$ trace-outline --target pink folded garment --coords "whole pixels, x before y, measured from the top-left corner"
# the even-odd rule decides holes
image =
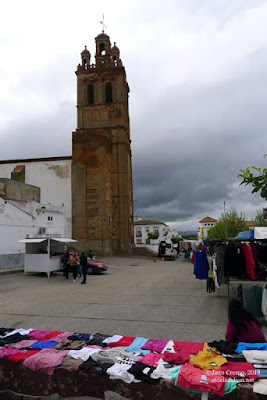
[[[168,340],[155,340],[151,339],[147,341],[144,346],[141,347],[141,349],[146,350],[155,351],[153,352],[161,353],[164,348],[168,342]]]
[[[141,358],[135,361],[137,362],[141,362],[150,366],[156,367],[158,366],[158,362],[162,357],[163,359],[163,355],[158,354],[154,354],[150,353]]]
[[[18,353],[19,351],[20,350],[6,347],[0,347],[0,358],[2,358],[10,356],[10,355]]]
[[[23,362],[23,365],[33,371],[39,371],[44,373],[48,375],[53,375],[54,371],[57,366],[62,364],[63,361],[65,356],[67,355],[68,351],[62,351],[54,349],[42,349],[42,350],[28,358]]]
[[[12,344],[12,348],[19,349],[26,349],[24,348],[29,347],[33,344],[37,342],[36,340],[23,340],[19,342],[14,344],[13,346]]]

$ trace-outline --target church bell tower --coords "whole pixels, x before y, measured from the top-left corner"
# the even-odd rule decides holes
[[[77,77],[77,129],[72,135],[72,236],[78,241],[76,249],[87,252],[91,249],[98,254],[108,255],[119,254],[131,254],[133,238],[133,215],[132,176],[128,100],[129,87],[127,82],[125,69],[120,58],[120,52],[115,42],[112,47],[109,36],[102,31],[95,39],[96,47],[95,64],[91,64],[91,56],[86,47],[81,54],[81,64],[78,65],[76,73]]]

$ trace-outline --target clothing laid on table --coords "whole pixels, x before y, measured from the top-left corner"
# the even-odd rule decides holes
[[[78,370],[80,365],[84,362],[82,359],[74,359],[73,357],[69,356],[65,356],[61,365],[57,366],[56,369],[65,369],[71,371],[76,371]]]
[[[22,329],[15,329],[8,332],[5,332],[5,334],[1,336],[0,337],[1,338],[2,338],[19,333],[21,335],[29,335],[29,333],[34,329],[26,329],[28,330]]]
[[[14,354],[18,353],[21,350],[10,348],[4,347],[0,347],[0,359],[6,357],[7,357]]]
[[[267,348],[264,347],[262,350],[243,350],[242,353],[248,362],[254,364],[266,364],[267,367]]]
[[[73,332],[63,332],[61,333],[52,339],[58,342],[61,342],[63,340],[67,340],[69,336],[73,335],[75,333]]]
[[[136,361],[137,362],[141,362],[148,365],[152,366],[157,367],[157,364],[160,359],[164,357],[163,356],[162,354],[154,354],[150,353],[152,354],[148,354],[141,358]]]
[[[62,341],[55,345],[54,348],[58,350],[80,350],[83,346],[81,342],[77,341],[62,340]]]
[[[124,347],[118,347],[106,350],[101,350],[89,356],[95,361],[101,363],[108,363],[113,364],[117,362],[117,358],[120,357],[120,358],[127,357],[132,357],[133,353],[126,352]]]
[[[114,335],[112,336],[107,338],[103,340],[103,343],[108,344],[112,343],[116,343],[117,342],[123,338],[123,336],[119,335]]]
[[[51,340],[56,341],[55,338],[57,336],[63,333],[58,331],[52,331],[54,332],[49,332],[51,333],[47,335],[43,338],[38,339],[41,341],[46,341]]]
[[[36,340],[21,340],[21,341],[14,344],[10,344],[11,347],[12,345],[12,348],[21,349],[25,349],[30,346],[37,342]]]
[[[163,352],[162,351],[165,347],[168,342],[168,340],[157,340],[149,339],[142,347],[143,350],[147,350],[159,353]]]
[[[68,339],[74,341],[85,341],[90,340],[92,336],[91,334],[79,333],[75,333],[71,335],[66,339]]]
[[[131,337],[123,336],[119,341],[115,342],[110,342],[108,346],[108,347],[112,348],[113,347],[127,347],[131,345],[135,339],[135,337]]]
[[[128,371],[128,373],[132,374],[138,380],[140,380],[146,382],[150,384],[155,384],[159,382],[159,380],[157,377],[156,379],[151,376],[155,368],[142,363],[135,363]]]
[[[106,373],[110,376],[110,379],[120,379],[127,383],[138,383],[141,381],[136,379],[135,379],[134,375],[129,373],[128,371],[135,362],[134,361],[129,359],[128,362],[121,362],[121,360],[118,360],[118,362],[114,364],[114,365],[107,369]]]
[[[37,350],[53,348],[58,342],[54,341],[38,341],[33,344],[27,347],[27,349]]]
[[[267,379],[259,379],[259,380],[254,382],[253,387],[253,392],[255,393],[264,394],[262,395],[267,395]]]
[[[189,363],[187,363],[182,366],[178,376],[177,383],[177,387],[185,388],[189,389],[198,390],[204,392],[210,392],[216,395],[224,397],[225,380],[219,380],[214,379],[214,375],[210,374],[209,371],[204,371],[196,367]]]
[[[238,326],[233,324],[232,322],[228,321],[227,325],[226,340],[226,341],[236,343],[242,342],[255,343],[259,341],[265,341],[265,338],[263,333],[261,329],[255,321],[250,320],[248,321],[244,321],[242,325]]]
[[[174,342],[175,341],[172,340],[168,341],[168,342],[162,351],[162,355],[163,354],[166,352],[174,353],[175,352],[174,347]]]
[[[39,340],[44,339],[51,334],[51,331],[44,331],[36,330],[32,330],[30,333],[30,338],[32,339]]]
[[[163,355],[163,360],[170,364],[176,365],[180,365],[189,360],[189,355],[188,358],[180,355],[179,353],[175,353],[165,352]]]
[[[245,362],[241,363],[229,362],[227,364],[222,366],[220,370],[224,376],[226,376],[237,379],[240,381],[245,382],[253,382],[258,379],[258,377],[256,373],[256,371],[251,363]]]
[[[157,365],[157,366],[151,374],[151,376],[153,379],[162,378],[166,380],[171,380],[171,372],[177,369],[177,366],[174,366],[166,362],[162,359],[159,359]]]
[[[251,343],[239,342],[237,348],[235,351],[237,353],[243,353],[245,356],[244,351],[245,350],[262,350],[266,351],[267,349],[267,343],[261,342],[263,343]]]
[[[192,362],[193,365],[204,370],[213,369],[217,369],[221,367],[222,365],[227,363],[227,359],[225,357],[221,356],[217,349],[209,347],[206,343],[204,347],[203,351],[199,352],[197,355],[193,357]]]
[[[69,352],[65,351],[60,351],[53,349],[42,349],[35,354],[25,360],[24,359],[23,365],[33,371],[39,371],[44,373],[48,375],[53,375],[55,368],[62,363],[64,358],[67,354]]]
[[[93,360],[94,359],[89,358],[89,359],[83,362],[79,367],[80,370],[84,372],[88,372],[93,373],[99,375],[104,375],[107,371],[107,369],[111,367],[114,364],[106,363],[102,363],[100,364]]]
[[[227,354],[231,354],[235,352],[235,350],[237,347],[237,343],[230,342],[222,340],[218,341],[216,341],[210,342],[208,344],[209,346],[215,348],[221,353]]]
[[[174,341],[174,348],[175,352],[179,355],[180,364],[182,364],[188,361],[190,357],[191,354],[196,354],[201,351],[202,351],[204,347],[204,343],[195,343],[179,341]]]
[[[230,378],[226,380],[224,390],[224,395],[228,394],[235,390],[239,381],[231,378]],[[175,381],[175,386],[178,386],[177,383],[180,371],[182,367],[183,366],[178,366],[180,367],[177,367],[170,373],[171,377],[171,379]],[[185,388],[183,387],[179,387],[185,391],[189,392],[198,393],[202,394],[202,390],[190,389]]]
[[[8,361],[12,362],[16,362],[23,361],[29,357],[30,357],[35,354],[39,352],[38,350],[21,350],[17,353],[13,354],[8,357]]]
[[[109,335],[98,333],[96,333],[92,335],[90,339],[85,342],[89,345],[98,345],[102,347],[106,347],[108,345],[105,343],[103,343],[103,339],[104,340],[111,336]]]
[[[76,359],[79,358],[83,360],[84,361],[86,361],[90,356],[91,355],[100,351],[100,349],[99,348],[85,347],[84,347],[80,350],[69,350],[71,351],[67,352],[68,356],[70,356]]]
[[[20,333],[16,333],[5,337],[1,339],[0,340],[0,346],[4,346],[12,343],[16,343],[22,340],[29,340],[30,338],[30,337],[26,335],[21,335]]]
[[[143,346],[147,343],[148,339],[141,337],[136,337],[130,346],[129,346],[124,350],[127,352],[137,352],[142,354],[145,355],[150,353],[150,350],[146,350],[142,349],[142,345]]]

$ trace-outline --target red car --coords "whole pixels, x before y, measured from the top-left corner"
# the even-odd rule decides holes
[[[99,274],[103,272],[107,271],[108,267],[105,263],[99,260],[94,260],[88,259],[87,263],[88,267],[87,270],[87,274]]]

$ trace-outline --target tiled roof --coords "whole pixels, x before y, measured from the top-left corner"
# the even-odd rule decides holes
[[[245,221],[245,224],[250,227],[254,227],[254,222],[252,221]]]
[[[199,221],[199,223],[210,222],[217,222],[217,220],[208,216],[203,219]]]
[[[135,220],[134,225],[157,225],[162,224],[167,225],[164,222],[151,220],[142,220],[140,221],[136,221]]]

